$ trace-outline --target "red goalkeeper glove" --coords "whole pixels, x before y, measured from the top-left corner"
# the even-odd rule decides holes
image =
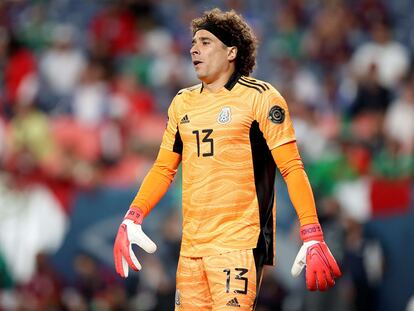
[[[114,257],[116,272],[122,277],[127,277],[129,269],[128,266],[137,271],[141,269],[141,265],[134,253],[132,249],[132,244],[136,244],[147,252],[152,253],[156,251],[156,245],[142,230],[141,226],[143,219],[143,215],[142,211],[136,208],[130,208],[126,214],[118,230],[114,245]]]
[[[293,264],[291,271],[292,275],[296,277],[301,273],[302,269],[306,266],[306,280],[307,288],[312,291],[318,290],[323,291],[335,285],[335,278],[341,277],[341,272],[339,267],[323,239],[323,233],[319,224],[310,224],[301,226],[300,236],[304,243],[300,249]]]

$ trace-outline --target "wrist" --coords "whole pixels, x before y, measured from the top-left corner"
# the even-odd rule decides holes
[[[144,218],[144,214],[139,208],[132,206],[131,206],[129,210],[127,212],[123,220],[128,219],[132,221],[136,224],[142,224]]]
[[[312,224],[302,225],[300,228],[300,236],[302,240],[302,241],[307,242],[313,240],[320,241],[321,243],[324,239],[323,238],[323,232],[321,227],[319,223],[314,223],[316,224]]]

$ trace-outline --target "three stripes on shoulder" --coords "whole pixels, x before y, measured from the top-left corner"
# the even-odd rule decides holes
[[[260,93],[270,89],[267,83],[261,82],[258,81],[252,78],[247,78],[249,77],[241,76],[237,82],[242,85],[247,87],[255,89]]]

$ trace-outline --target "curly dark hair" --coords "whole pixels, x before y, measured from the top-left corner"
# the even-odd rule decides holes
[[[232,45],[237,46],[236,69],[241,75],[249,76],[256,64],[256,56],[257,40],[252,30],[242,16],[238,14],[233,10],[224,12],[217,8],[207,11],[205,11],[201,17],[192,20],[191,27],[193,35],[199,30],[202,29],[205,24],[212,24],[218,29],[230,34]]]

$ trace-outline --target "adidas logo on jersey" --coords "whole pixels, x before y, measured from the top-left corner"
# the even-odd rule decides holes
[[[189,123],[190,121],[187,114],[181,119],[180,124],[182,124]]]
[[[226,305],[226,306],[237,307],[241,307],[239,303],[237,298],[236,297],[234,298],[229,301],[228,302]]]

